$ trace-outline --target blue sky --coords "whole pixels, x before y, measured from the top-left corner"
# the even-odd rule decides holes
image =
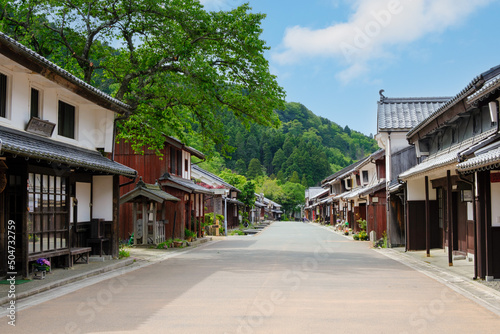
[[[500,41],[497,34],[500,30],[497,23],[500,12],[500,0],[310,0],[306,1],[286,0],[200,0],[207,10],[228,10],[246,2],[250,4],[253,12],[265,13],[262,38],[271,49],[266,55],[270,63],[271,72],[277,76],[279,84],[286,90],[288,102],[300,102],[317,115],[365,134],[376,134],[376,112],[379,90],[384,88],[387,97],[453,96],[463,89],[474,77],[494,66],[500,65]]]

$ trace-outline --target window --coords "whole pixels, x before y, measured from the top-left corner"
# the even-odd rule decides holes
[[[174,148],[172,146],[170,149],[170,173],[172,174],[176,174],[176,152]]]
[[[0,117],[7,117],[7,76],[1,73],[0,74]]]
[[[362,175],[363,183],[365,184],[369,182],[369,176],[368,171],[362,171]]]
[[[62,101],[59,101],[58,118],[58,135],[74,139],[75,137],[75,107],[66,103]]]
[[[34,88],[31,88],[30,108],[30,116],[40,118],[40,91]]]
[[[185,159],[185,172],[188,172],[189,170],[189,168],[188,159]]]
[[[68,212],[66,186],[66,179],[62,177],[35,173],[29,173],[28,182],[28,238],[29,242],[28,249],[28,253],[37,253],[66,248],[68,247]]]

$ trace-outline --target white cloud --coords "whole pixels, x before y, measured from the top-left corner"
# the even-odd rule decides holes
[[[432,33],[440,33],[450,27],[458,24],[477,9],[490,3],[495,0],[353,0],[353,13],[346,23],[335,24],[327,28],[314,30],[309,28],[298,26],[288,28],[278,52],[273,54],[273,59],[281,64],[293,64],[305,58],[318,57],[335,57],[343,60],[346,68],[338,76],[339,80],[346,81],[369,71],[368,62],[373,59],[378,59],[390,55],[390,46],[401,44],[410,43]]]
[[[212,11],[225,10],[231,7],[232,6],[237,6],[242,1],[236,0],[199,0],[200,3],[204,6],[206,10]]]

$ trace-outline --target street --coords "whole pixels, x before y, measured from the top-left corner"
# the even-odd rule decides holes
[[[370,249],[367,242],[354,242],[323,228],[299,222],[276,222],[258,235],[232,237],[197,248],[175,257],[78,290],[17,312],[16,327],[9,326],[5,316],[0,324],[0,333],[257,333],[495,333],[500,326],[500,319],[494,314],[438,282],[412,269]]]

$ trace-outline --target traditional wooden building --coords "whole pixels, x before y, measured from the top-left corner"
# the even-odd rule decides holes
[[[399,176],[407,184],[408,240],[409,249],[426,249],[429,255],[432,248],[444,248],[448,253],[449,264],[453,265],[454,255],[460,255],[475,259],[475,277],[484,278],[500,278],[500,257],[495,245],[500,242],[500,228],[496,218],[497,210],[494,204],[498,197],[496,186],[496,170],[495,149],[500,146],[498,120],[498,92],[500,73],[500,65],[481,74],[470,82],[463,90],[410,131],[407,135],[409,142],[415,145],[419,164]]]
[[[113,132],[115,115],[129,113],[128,106],[85,83],[54,64],[0,32],[0,254],[11,254],[15,259],[15,268],[5,255],[0,258],[0,273],[13,272],[27,276],[30,270],[30,263],[40,258],[50,258],[53,266],[67,266],[72,264],[74,259],[93,252],[118,256],[118,231],[119,175],[129,180],[137,175],[135,170],[108,159],[113,149]]]
[[[328,190],[321,187],[311,187],[305,190],[305,200],[304,215],[307,220],[311,221],[315,221],[318,217],[319,212],[317,208],[319,201],[318,199],[328,194]]]
[[[451,98],[449,97],[391,98],[383,95],[381,89],[377,109],[377,133],[375,137],[379,146],[385,150],[386,198],[387,207],[386,230],[389,246],[406,245],[405,216],[405,188],[398,180],[398,176],[402,173],[416,165],[416,148],[408,143],[406,135],[409,131],[438,110]]]
[[[192,166],[192,178],[197,184],[212,191],[211,195],[205,197],[205,206],[207,209],[207,213],[214,213],[217,215],[223,215],[226,220],[227,229],[238,227],[240,222],[239,212],[245,210],[245,205],[241,201],[237,200],[237,196],[241,191],[214,174],[209,172],[194,164]],[[221,225],[225,222],[219,222]]]
[[[165,207],[161,217],[164,217],[166,238],[184,238],[185,227],[200,235],[200,226],[204,218],[204,196],[213,192],[201,186],[196,185],[191,179],[191,157],[194,156],[200,159],[205,159],[204,155],[195,149],[187,146],[173,137],[165,136],[165,144],[160,157],[154,151],[144,148],[144,154],[136,154],[129,143],[121,142],[115,144],[115,161],[136,169],[145,183],[152,184],[159,183],[164,191],[179,199],[178,203],[168,201],[164,203]],[[133,211],[132,203],[120,206],[120,238],[129,239],[134,230]],[[131,184],[121,188],[121,196],[133,190],[136,184]]]
[[[322,181],[322,186],[329,190],[329,196],[321,202],[327,209],[325,212],[326,218],[332,224],[338,220],[347,222],[349,227],[354,231],[359,231],[359,220],[367,220],[367,232],[375,230],[380,237],[385,229],[385,224],[380,220],[385,219],[385,201],[382,194],[385,189],[385,150],[378,150],[372,154],[345,168]]]

